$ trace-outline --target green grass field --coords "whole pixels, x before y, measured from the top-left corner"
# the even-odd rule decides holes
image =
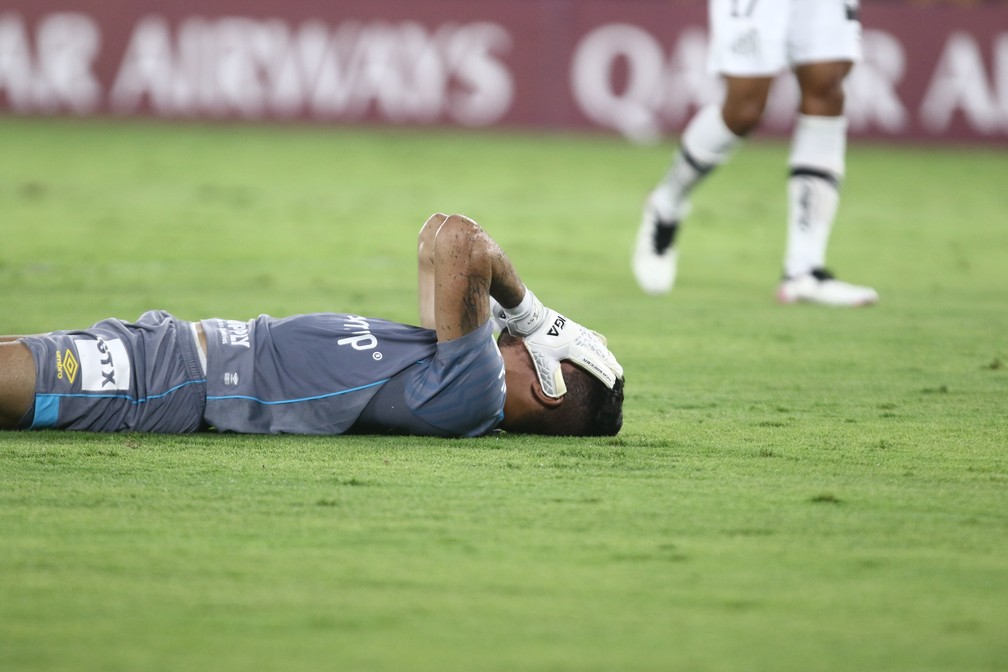
[[[97,435],[50,432],[0,434],[0,670],[259,670],[726,670],[1007,670],[1008,648],[1008,164],[1002,151],[853,145],[829,262],[840,276],[877,287],[882,302],[863,311],[779,306],[772,300],[783,250],[785,144],[755,140],[695,194],[693,215],[683,233],[679,283],[671,297],[649,298],[638,293],[627,266],[642,197],[666,168],[673,146],[637,148],[616,139],[541,135],[20,120],[0,119],[0,334],[83,326],[160,307],[190,319],[337,310],[416,321],[414,236],[429,212],[456,211],[476,217],[502,244],[543,301],[606,333],[628,376],[624,431],[616,438],[581,440],[499,436],[467,441],[406,438]]]

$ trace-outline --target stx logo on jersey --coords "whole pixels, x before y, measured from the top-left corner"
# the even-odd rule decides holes
[[[566,322],[566,318],[561,315],[557,315],[553,325],[548,330],[547,334],[551,336],[559,336],[564,327]]]
[[[226,345],[250,348],[249,329],[247,323],[234,320],[218,320],[220,331],[222,345]]]
[[[106,340],[99,338],[95,340],[81,339],[74,339],[80,366],[81,389],[85,391],[112,391],[129,389],[132,371],[131,364],[125,345],[120,339]]]
[[[63,379],[65,375],[68,382],[72,385],[75,381],[80,365],[70,349],[68,347],[63,353],[56,351],[57,379]]]

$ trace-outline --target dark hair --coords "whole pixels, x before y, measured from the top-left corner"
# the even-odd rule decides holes
[[[556,408],[544,409],[534,420],[535,429],[526,430],[539,434],[569,436],[614,436],[620,431],[623,419],[622,410],[624,395],[624,379],[618,379],[611,390],[595,377],[575,366],[564,362],[564,377],[567,388],[563,403]]]
[[[582,436],[614,436],[620,431],[623,419],[622,409],[624,397],[624,379],[618,379],[611,390],[595,377],[580,369],[574,368],[564,373],[567,390],[564,403],[559,410],[568,409],[570,434]]]

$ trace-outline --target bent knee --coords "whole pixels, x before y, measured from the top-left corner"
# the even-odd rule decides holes
[[[796,71],[801,93],[801,111],[806,114],[829,116],[842,115],[845,99],[843,84],[851,68],[851,64],[847,62],[831,62],[803,66],[799,67]]]
[[[746,136],[757,127],[761,120],[764,113],[773,79],[768,77],[744,77],[726,76],[724,80],[726,85],[725,99],[722,105],[722,116],[726,126],[735,134],[739,136]]]
[[[731,132],[738,136],[743,137],[749,135],[758,125],[762,118],[764,107],[758,104],[745,104],[723,110],[723,117],[725,124]]]

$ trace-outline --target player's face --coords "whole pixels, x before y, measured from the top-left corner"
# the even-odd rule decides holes
[[[504,420],[500,427],[506,431],[536,432],[542,420],[543,412],[560,405],[564,399],[551,399],[543,393],[530,356],[521,339],[504,333],[497,341],[504,360],[507,391],[504,410]]]

